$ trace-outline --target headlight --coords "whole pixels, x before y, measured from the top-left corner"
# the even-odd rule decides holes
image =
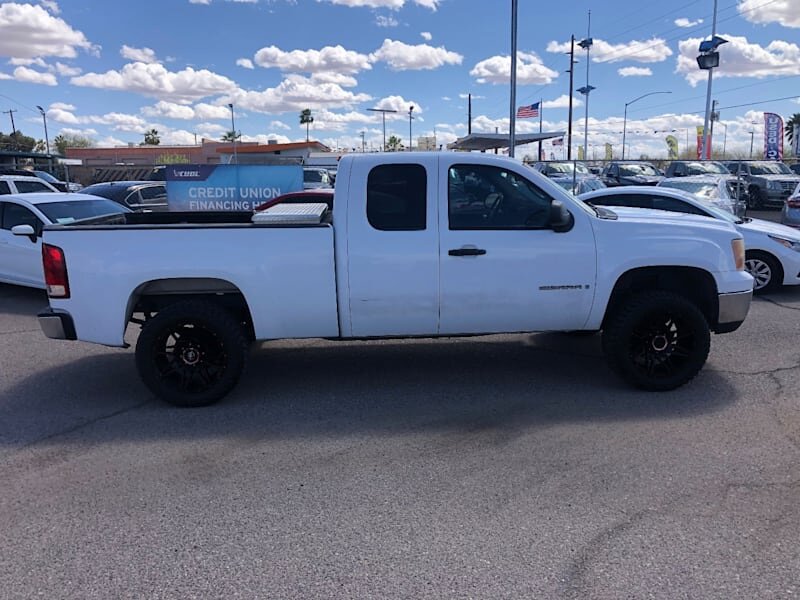
[[[769,235],[770,239],[771,239],[787,248],[795,251],[800,252],[800,241],[794,240],[789,239],[771,235]]]
[[[781,190],[782,188],[780,182],[776,181],[768,181],[767,184],[767,188],[773,190]]]
[[[740,238],[731,241],[731,245],[733,253],[736,270],[744,270],[745,260],[745,249],[744,240]]]

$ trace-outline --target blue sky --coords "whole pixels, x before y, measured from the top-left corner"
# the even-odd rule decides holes
[[[466,93],[473,93],[473,131],[508,130],[511,0],[139,0],[135,3],[110,0],[0,2],[0,107],[14,110],[18,128],[30,136],[44,137],[37,104],[46,108],[51,139],[61,131],[85,134],[104,146],[143,141],[143,132],[154,127],[160,132],[162,143],[191,144],[196,137],[217,138],[230,128],[229,102],[235,105],[236,126],[246,140],[305,140],[297,113],[311,107],[315,120],[310,136],[332,147],[360,147],[362,130],[368,146],[381,146],[381,118],[365,110],[370,107],[394,108],[402,112],[387,119],[387,133],[408,139],[408,107],[414,105],[413,135],[435,136],[444,144],[466,133]],[[703,118],[706,83],[695,62],[698,40],[710,37],[713,1],[583,0],[555,3],[519,0],[518,105],[544,100],[544,130],[566,129],[568,89],[566,48],[571,35],[586,37],[588,11],[592,10],[590,84],[589,139],[590,155],[610,142],[619,153],[624,104],[647,92],[664,91],[628,106],[628,156],[665,156],[664,136],[673,131],[682,146]],[[722,123],[715,132],[716,149],[725,141],[727,153],[748,152],[753,130],[758,150],[765,110],[787,116],[800,110],[800,0],[719,0],[718,34],[730,41],[721,48],[721,67],[714,74],[714,97],[720,102]],[[584,105],[576,92],[574,144],[583,144]],[[585,85],[586,54],[579,50],[575,88]],[[536,120],[518,120],[518,132],[539,130]],[[3,114],[0,131],[11,131],[8,116]]]

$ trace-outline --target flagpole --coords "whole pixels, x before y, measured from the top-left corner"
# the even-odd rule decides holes
[[[539,133],[542,134],[543,112],[543,99],[540,98],[539,107]],[[542,141],[540,138],[538,145],[538,153],[537,162],[542,160]]]

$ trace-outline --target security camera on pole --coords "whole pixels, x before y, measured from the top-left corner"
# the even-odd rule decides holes
[[[714,5],[712,27],[712,36],[711,40],[702,41],[699,46],[699,52],[701,53],[697,58],[698,67],[702,70],[708,70],[708,80],[701,154],[699,158],[703,160],[711,158],[709,135],[709,122],[711,118],[711,101],[712,89],[713,69],[719,66],[719,53],[716,48],[728,41],[716,35],[717,11],[718,0],[714,0]]]

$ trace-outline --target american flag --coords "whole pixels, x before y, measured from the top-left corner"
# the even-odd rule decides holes
[[[563,138],[557,138],[552,141],[552,146],[563,146],[564,143]]]
[[[539,102],[530,105],[520,106],[517,111],[516,116],[518,118],[534,118],[539,116]]]

